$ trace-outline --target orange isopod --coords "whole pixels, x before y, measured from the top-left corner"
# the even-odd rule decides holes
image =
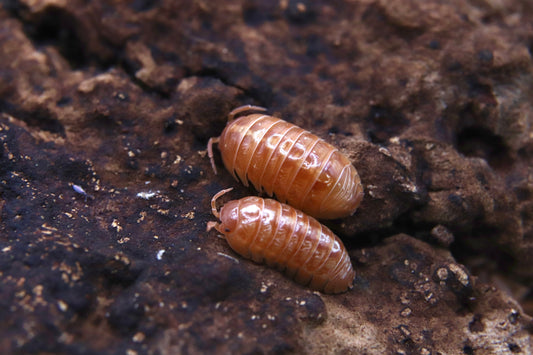
[[[276,117],[256,113],[233,119],[238,114],[248,110],[265,111],[262,107],[246,105],[234,109],[228,116],[228,123],[220,136],[211,138],[208,143],[208,154],[216,175],[216,169],[213,158],[212,145],[218,143],[224,165],[234,178],[242,182],[247,187],[250,181],[258,191],[263,192],[308,214],[317,218],[330,219],[345,217],[354,213],[363,198],[363,189],[359,175],[347,157],[322,139],[301,128]]]
[[[208,229],[214,228],[223,234],[231,248],[237,253],[258,263],[264,263],[281,271],[297,282],[312,289],[327,293],[342,293],[352,287],[355,274],[348,254],[341,240],[315,219],[292,207],[272,199],[268,199],[252,196],[230,201],[223,206],[218,212],[216,208],[216,199],[232,189],[226,189],[217,193],[211,200],[212,212],[221,222],[209,222]]]

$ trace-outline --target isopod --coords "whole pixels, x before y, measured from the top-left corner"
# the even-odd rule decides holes
[[[229,201],[221,207],[219,212],[216,208],[216,199],[232,189],[226,189],[215,194],[211,201],[212,213],[220,222],[208,222],[208,230],[214,227],[218,231],[223,234],[230,247],[238,254],[259,263],[264,263],[281,271],[297,282],[312,289],[327,293],[342,293],[352,287],[355,274],[348,254],[341,240],[330,230],[315,219],[292,207],[274,200],[251,196],[236,200]]]
[[[262,107],[246,105],[234,109],[228,116],[228,123],[219,137],[212,137],[208,143],[208,153],[213,169],[217,173],[213,157],[212,145],[218,143],[224,165],[234,178],[242,182],[246,187],[251,182],[257,191],[263,192],[308,214],[317,218],[330,219],[345,217],[354,213],[363,198],[363,189],[359,175],[349,159],[337,149],[322,139],[299,127],[276,117],[255,113],[234,119],[236,115],[248,110],[265,111]]]

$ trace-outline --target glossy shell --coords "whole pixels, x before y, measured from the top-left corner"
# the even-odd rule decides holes
[[[363,190],[358,173],[347,157],[325,141],[305,130],[278,118],[261,114],[251,114],[231,121],[227,125],[219,138],[219,148],[225,167],[237,179],[247,186],[251,183],[258,191],[263,192],[304,212],[317,218],[330,219],[345,217],[354,213],[363,198]],[[244,109],[238,108],[231,113],[231,117]]]
[[[216,198],[228,190],[224,190],[212,199],[213,213],[222,221],[214,227],[224,235],[228,243],[235,252],[258,263],[264,263],[281,271],[297,282],[312,289],[328,293],[338,293],[347,291],[352,286],[355,275],[350,259],[346,250],[340,239],[315,219],[290,206],[271,199],[265,199],[257,197],[248,197],[226,203],[217,214],[214,205]]]

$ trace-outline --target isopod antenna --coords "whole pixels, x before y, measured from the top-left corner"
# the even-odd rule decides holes
[[[267,109],[263,107],[251,105],[245,105],[238,107],[231,111],[228,115],[228,122],[232,121],[235,117],[235,116],[244,112],[251,111],[265,112]]]
[[[220,191],[214,195],[211,201],[211,205],[212,213],[217,219],[220,219],[220,214],[216,207],[216,201],[218,198],[232,190],[233,190],[233,188],[229,188]],[[209,221],[207,224],[207,231],[209,231],[213,228],[220,232],[219,228],[219,222]]]

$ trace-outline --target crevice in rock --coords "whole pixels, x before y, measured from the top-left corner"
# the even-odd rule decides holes
[[[115,48],[103,38],[99,39],[101,43],[107,50],[98,55],[99,49],[91,48],[89,40],[84,33],[85,29],[80,20],[63,8],[55,6],[47,6],[42,11],[34,13],[30,13],[26,5],[14,0],[12,0],[6,5],[6,9],[17,19],[23,24],[23,29],[36,48],[50,46],[57,48],[58,52],[63,56],[73,69],[77,69],[85,67],[90,64],[94,64],[105,70],[118,62],[118,55],[109,53],[116,53],[117,49]]]
[[[490,166],[494,169],[508,171],[513,164],[513,160],[503,139],[486,128],[478,126],[469,126],[462,129],[458,134],[456,140],[456,147],[459,152],[466,156],[473,157],[477,157],[485,159]]]
[[[0,112],[4,112],[19,119],[23,121],[31,127],[36,127],[41,130],[49,132],[60,135],[61,137],[65,137],[65,130],[64,126],[60,122],[60,121],[53,117],[53,115],[45,110],[41,109],[37,109],[32,111],[26,111],[18,109],[14,106],[0,99]]]

